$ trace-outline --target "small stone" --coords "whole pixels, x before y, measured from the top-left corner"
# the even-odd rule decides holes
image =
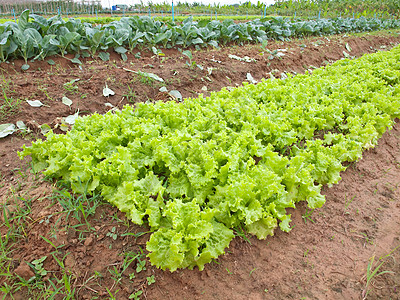
[[[72,254],[70,254],[66,257],[65,262],[65,266],[68,268],[73,268],[76,262]]]
[[[86,239],[84,243],[85,246],[91,246],[93,243],[93,237],[90,237],[86,238]]]
[[[25,280],[29,280],[31,277],[35,276],[34,272],[31,269],[27,264],[26,262],[21,262],[19,266],[14,270],[15,274],[25,279]]]

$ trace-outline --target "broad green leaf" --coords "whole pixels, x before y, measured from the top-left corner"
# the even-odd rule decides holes
[[[120,54],[125,54],[127,51],[127,49],[123,47],[119,46],[121,47],[118,47],[114,48],[115,52],[119,53]]]
[[[18,26],[21,30],[25,30],[28,26],[29,22],[29,10],[25,9],[21,14],[18,20]]]
[[[43,38],[37,30],[33,28],[28,28],[26,29],[25,29],[24,33],[30,40],[34,45],[34,47],[38,48],[40,45]]]
[[[100,51],[99,56],[102,61],[108,61],[110,57],[110,53],[105,52],[101,52]]]
[[[193,59],[192,52],[190,50],[186,50],[181,53],[186,56],[191,60]]]
[[[79,59],[75,57],[76,58],[74,58],[70,60],[72,63],[81,65],[82,63]]]

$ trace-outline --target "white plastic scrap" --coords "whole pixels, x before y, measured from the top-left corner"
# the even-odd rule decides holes
[[[228,55],[229,58],[241,61],[250,63],[251,62],[255,62],[256,60],[247,56],[245,56],[242,58],[238,56],[231,54]]]
[[[76,120],[79,116],[79,111],[75,113],[75,114],[67,116],[65,119],[65,123],[69,124],[70,125],[74,125]]]
[[[22,130],[26,130],[27,128],[24,122],[22,121],[18,121],[17,120],[16,125],[18,128],[18,129]]]
[[[41,101],[37,100],[26,100],[28,104],[32,107],[39,107],[43,106],[43,103]]]
[[[250,73],[247,73],[247,77],[246,75],[248,81],[253,84],[257,83],[257,82]]]
[[[105,97],[109,97],[111,94],[111,96],[115,95],[115,92],[109,88],[108,88],[107,84],[103,89],[103,96]]]
[[[15,132],[15,125],[11,123],[7,123],[5,124],[1,124],[0,127],[0,138],[3,138]]]
[[[171,90],[169,93],[169,95],[173,97],[179,101],[181,102],[183,99],[183,98],[180,92],[176,90]]]
[[[62,96],[62,103],[70,107],[73,103],[72,100],[64,96],[63,98]]]

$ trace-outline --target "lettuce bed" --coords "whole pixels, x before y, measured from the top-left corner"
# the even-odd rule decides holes
[[[196,266],[202,271],[205,264],[222,254],[234,236],[232,229],[241,227],[261,239],[273,234],[278,225],[284,231],[289,231],[290,216],[285,209],[305,200],[311,209],[321,207],[326,201],[320,191],[322,185],[338,183],[346,161],[354,161],[360,158],[363,150],[374,146],[379,138],[400,114],[400,47],[390,51],[368,55],[356,60],[343,60],[309,74],[300,75],[283,80],[266,80],[256,85],[246,84],[229,92],[225,89],[206,98],[187,99],[182,103],[173,102],[149,104],[141,103],[134,108],[127,105],[122,111],[100,115],[96,114],[78,119],[72,130],[64,135],[48,133],[45,141],[38,140],[29,147],[24,147],[21,157],[31,155],[35,168],[45,169],[44,174],[69,181],[74,192],[82,193],[100,193],[108,201],[119,208],[133,222],[140,225],[147,222],[153,232],[147,245],[151,263],[163,269],[192,268]]]

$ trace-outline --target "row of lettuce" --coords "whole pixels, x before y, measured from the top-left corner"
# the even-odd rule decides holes
[[[147,17],[138,17],[122,18],[109,24],[93,26],[78,19],[63,20],[60,15],[47,19],[39,15],[31,14],[26,9],[19,18],[18,23],[10,22],[0,25],[0,61],[4,62],[12,58],[23,58],[27,66],[28,59],[39,60],[57,54],[75,53],[94,56],[97,51],[105,51],[112,49],[121,54],[122,58],[126,59],[126,51],[141,47],[161,46],[165,48],[177,46],[185,48],[192,46],[205,47],[209,45],[216,47],[222,44],[232,43],[261,42],[270,39],[283,39],[293,37],[313,35],[324,35],[351,32],[356,32],[396,28],[400,28],[400,20],[386,20],[361,18],[357,19],[323,19],[304,21],[294,21],[280,17],[271,17],[259,19],[243,23],[236,23],[232,20],[219,21],[215,20],[208,20],[194,21],[191,17],[186,19],[180,24],[160,21]]]
[[[234,236],[234,230],[243,229],[261,239],[273,234],[277,227],[286,232],[290,230],[291,216],[285,211],[300,201],[306,201],[310,209],[320,208],[326,200],[320,192],[323,185],[336,184],[340,179],[340,172],[345,170],[344,163],[358,160],[365,149],[373,147],[385,131],[393,126],[395,118],[400,117],[400,46],[389,51],[366,55],[356,60],[343,60],[309,74],[290,76],[286,79],[266,80],[256,85],[246,84],[231,91],[224,89],[206,98],[187,99],[181,103],[172,102],[142,103],[134,107],[126,106],[123,110],[103,115],[96,114],[79,118],[71,131],[64,135],[50,132],[45,141],[39,140],[23,150],[21,157],[31,155],[34,168],[44,170],[45,174],[69,182],[75,193],[101,194],[103,198],[120,209],[133,222],[140,225],[147,223],[153,232],[147,245],[151,263],[163,269],[192,268],[196,266],[200,269],[223,253]]]

